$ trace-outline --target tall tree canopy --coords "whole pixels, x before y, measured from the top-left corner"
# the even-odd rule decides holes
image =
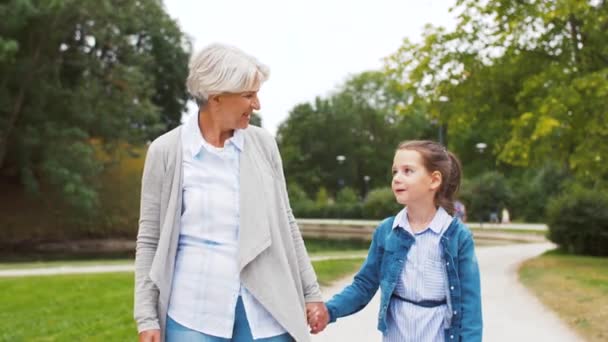
[[[426,27],[423,42],[416,44],[406,40],[400,49],[386,59],[388,75],[400,80],[404,88],[414,94],[412,103],[425,108],[431,117],[448,126],[451,136],[458,134],[458,139],[450,139],[450,144],[465,160],[472,159],[476,142],[490,142],[489,150],[499,163],[522,167],[539,166],[550,160],[557,161],[572,174],[586,182],[605,185],[608,180],[608,146],[604,142],[608,137],[608,103],[605,99],[608,94],[608,11],[607,1],[558,0],[554,1],[458,0],[454,9],[460,16],[455,31],[447,32],[442,28]]]
[[[0,91],[0,172],[5,179],[18,180],[29,190],[35,192],[43,185],[47,184],[70,203],[82,209],[91,209],[95,206],[96,196],[94,177],[102,166],[95,149],[113,150],[117,143],[141,142],[179,124],[187,99],[184,82],[187,74],[187,62],[190,52],[190,44],[175,22],[166,13],[160,0],[123,1],[119,0],[55,0],[51,1],[21,0],[9,0],[0,4],[0,72],[2,76]]]
[[[318,98],[312,103],[304,103],[297,106],[291,111],[287,120],[280,125],[277,133],[288,181],[299,184],[311,197],[322,187],[336,194],[341,185],[355,188],[361,194],[375,186],[388,186],[390,181],[390,168],[395,148],[401,140],[432,136],[432,128],[422,113],[412,112],[407,116],[397,114],[396,107],[405,105],[409,98],[408,93],[402,91],[399,84],[379,71],[369,71],[351,77],[333,94],[325,98]],[[338,156],[344,156],[343,161],[337,160]]]

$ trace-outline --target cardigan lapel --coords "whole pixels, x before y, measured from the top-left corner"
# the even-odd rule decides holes
[[[239,248],[239,255],[238,259],[240,271],[263,251],[271,245],[271,238],[268,215],[268,206],[265,186],[261,167],[258,161],[263,158],[259,153],[249,135],[245,135],[245,146],[240,155],[239,177],[240,181],[240,205]]]

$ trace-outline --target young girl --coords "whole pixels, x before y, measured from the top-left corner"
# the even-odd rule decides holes
[[[378,325],[385,342],[400,341],[464,341],[469,342],[482,340],[482,320],[479,271],[471,231],[458,219],[453,217],[453,196],[460,186],[461,166],[457,158],[440,144],[429,141],[408,141],[400,144],[394,156],[392,188],[396,200],[405,207],[396,216],[385,219],[375,231],[367,258],[351,284],[326,303],[327,311],[311,310],[308,314],[313,334],[323,329],[326,324],[359,311],[366,306],[380,287],[381,297]]]

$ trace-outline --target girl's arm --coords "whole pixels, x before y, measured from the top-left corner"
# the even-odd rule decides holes
[[[481,301],[480,278],[479,267],[475,253],[474,242],[470,232],[468,232],[468,236],[464,240],[460,247],[458,255],[458,270],[461,283],[461,291],[462,301],[461,312],[453,313],[457,315],[462,315],[461,324],[461,333],[460,340],[469,342],[482,341],[482,312]]]
[[[329,312],[329,322],[335,322],[338,318],[350,315],[359,311],[368,304],[375,294],[379,286],[380,280],[380,268],[383,255],[383,249],[378,242],[382,225],[380,225],[374,233],[371,245],[368,252],[368,255],[361,268],[355,276],[353,283],[344,288],[341,292],[333,296],[331,300],[326,303],[327,308]]]

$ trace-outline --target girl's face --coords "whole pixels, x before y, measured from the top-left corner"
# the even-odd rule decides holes
[[[437,171],[431,173],[424,167],[422,154],[414,150],[401,149],[396,152],[392,168],[392,189],[398,203],[403,205],[422,204],[429,203],[433,204],[436,191],[438,190],[441,183],[441,173]]]

